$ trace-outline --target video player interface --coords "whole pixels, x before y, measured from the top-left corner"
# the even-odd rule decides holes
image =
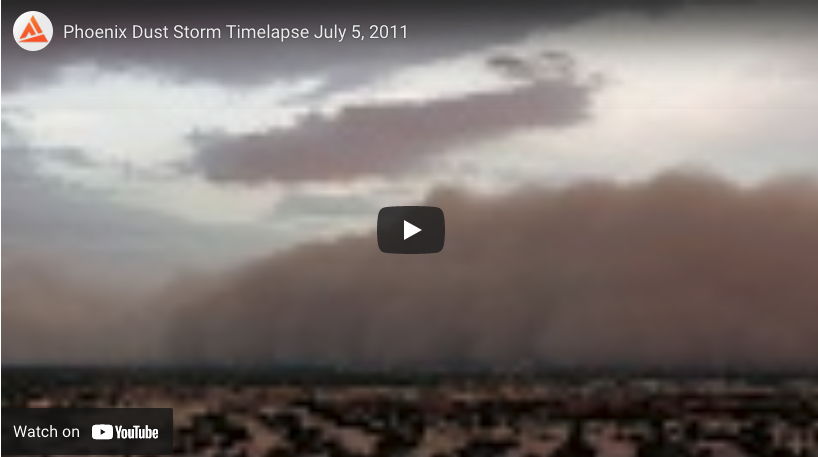
[[[818,8],[808,2],[767,0],[476,2],[121,2],[4,0],[2,7],[2,280],[2,455],[148,455],[388,457],[818,457],[818,62]]]

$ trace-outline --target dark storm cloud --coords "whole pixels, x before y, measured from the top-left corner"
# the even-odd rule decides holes
[[[488,139],[521,129],[545,126],[562,127],[579,123],[585,119],[591,95],[597,87],[578,78],[570,61],[551,59],[541,64],[517,62],[518,67],[528,66],[525,76],[518,72],[513,76],[534,82],[502,92],[472,94],[461,98],[382,105],[351,106],[334,115],[313,115],[304,118],[295,127],[235,137],[197,138],[199,148],[193,168],[199,168],[206,177],[215,181],[238,181],[252,183],[271,180],[343,179],[362,175],[398,173],[430,156],[444,152],[447,148]],[[543,77],[539,72],[544,69],[552,73]],[[498,57],[509,63],[515,57]],[[494,60],[491,66],[500,66]]]
[[[202,79],[234,84],[253,84],[284,76],[323,74],[338,75],[339,84],[356,85],[374,73],[397,66],[455,54],[522,37],[534,28],[565,25],[604,13],[628,10],[659,13],[688,2],[681,0],[637,0],[589,1],[560,0],[545,2],[472,2],[465,8],[460,5],[443,5],[438,2],[360,2],[290,3],[285,7],[273,2],[174,2],[142,1],[138,2],[58,1],[4,1],[4,29],[10,31],[18,14],[34,9],[49,15],[55,29],[55,41],[40,52],[25,52],[10,39],[3,41],[3,91],[14,90],[23,85],[53,80],[61,67],[71,64],[92,64],[111,69],[146,67],[185,79]],[[86,28],[141,25],[151,27],[180,24],[192,27],[223,27],[227,24],[260,27],[269,24],[281,27],[366,24],[408,25],[409,38],[405,40],[374,40],[338,43],[327,40],[307,40],[283,44],[262,40],[96,40],[62,39],[63,25],[78,25]]]
[[[391,367],[434,368],[478,365],[500,368],[542,366],[673,368],[818,369],[814,348],[818,346],[818,200],[818,182],[785,180],[746,190],[715,178],[673,173],[639,185],[616,185],[605,182],[578,184],[565,190],[534,190],[491,200],[442,191],[428,201],[446,212],[447,243],[440,255],[397,256],[379,253],[372,235],[303,247],[235,272],[221,283],[209,280],[207,292],[186,297],[170,337],[177,360],[219,363],[326,363],[357,367]]]

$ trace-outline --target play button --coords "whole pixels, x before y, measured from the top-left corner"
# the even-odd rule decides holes
[[[412,206],[403,206],[399,207],[386,207],[381,209],[378,215],[377,237],[379,249],[385,253],[408,254],[426,254],[439,252],[443,249],[445,238],[445,224],[443,211],[436,207]]]
[[[421,231],[421,229],[417,227],[406,221],[404,221],[404,240],[405,240]]]

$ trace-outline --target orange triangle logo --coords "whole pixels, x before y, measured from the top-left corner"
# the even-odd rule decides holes
[[[34,16],[32,15],[31,19],[20,37],[19,42],[48,42],[46,37],[39,25]]]

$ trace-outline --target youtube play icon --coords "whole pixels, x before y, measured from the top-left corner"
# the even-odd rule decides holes
[[[384,253],[403,254],[426,254],[439,252],[443,249],[445,238],[445,223],[443,211],[437,207],[415,206],[383,207],[378,214],[377,235],[379,249]]]

